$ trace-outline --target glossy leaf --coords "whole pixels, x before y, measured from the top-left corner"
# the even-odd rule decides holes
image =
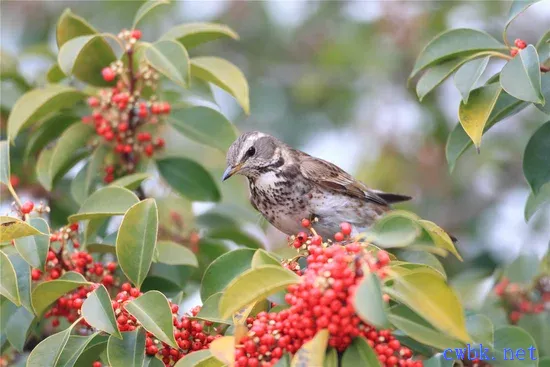
[[[541,188],[538,194],[534,195],[532,192],[530,193],[526,203],[524,213],[526,221],[529,221],[536,212],[542,207],[550,202],[550,183],[545,183]]]
[[[448,234],[442,229],[434,223],[426,220],[419,220],[418,223],[427,231],[430,236],[436,247],[445,249],[455,255],[458,259],[462,261],[462,258],[458,252],[452,240]]]
[[[282,267],[273,265],[264,265],[262,266],[247,270],[232,280],[227,286],[220,301],[219,307],[222,318],[226,318],[244,306],[252,303],[284,289],[289,285],[299,282],[299,276],[292,272]]]
[[[177,362],[174,367],[195,367],[199,361],[201,361],[209,358],[212,356],[210,351],[206,349],[207,350],[201,350],[190,353],[186,355]]]
[[[148,63],[156,70],[177,84],[185,88],[189,85],[190,71],[190,65],[189,56],[186,49],[178,42],[171,40],[164,40],[153,43],[145,51],[145,57]]]
[[[41,234],[19,238],[15,240],[15,246],[17,250],[29,265],[40,270],[44,270],[47,255],[50,244],[50,240],[49,235],[50,231],[47,222],[43,219],[38,217],[36,218],[30,218],[29,224],[38,230]]]
[[[16,273],[13,265],[6,254],[2,251],[0,251],[0,294],[4,296],[17,306],[21,305],[18,286]]]
[[[116,249],[117,257],[120,266],[125,275],[139,288],[146,277],[150,267],[157,240],[158,226],[158,211],[156,203],[154,199],[146,199],[132,206],[125,214],[119,229],[116,241]]]
[[[165,5],[170,3],[166,0],[147,0],[146,2],[142,4],[135,14],[133,23],[132,28],[136,28],[137,24],[143,19],[143,17],[153,10],[155,8],[161,5]]]
[[[459,120],[466,133],[478,149],[481,143],[481,139],[487,123],[502,90],[498,84],[491,84],[476,89],[471,92],[468,103],[461,102],[459,109]]]
[[[29,140],[25,148],[25,152],[24,156],[28,157],[35,154],[44,148],[49,143],[57,138],[70,126],[81,121],[79,118],[69,114],[57,114],[40,123],[37,129],[29,138]]]
[[[185,246],[174,242],[168,241],[159,241],[157,245],[158,251],[158,261],[166,264],[173,265],[186,265],[196,267],[198,267],[198,262],[196,257],[194,253]]]
[[[73,290],[81,286],[91,284],[80,274],[72,271],[64,273],[60,278],[38,284],[33,290],[31,296],[32,305],[36,315],[40,315],[54,302],[60,297]]]
[[[142,366],[145,359],[145,334],[141,328],[136,330],[122,333],[123,338],[122,340],[113,335],[109,337],[107,345],[107,353],[108,363],[110,367]]]
[[[109,186],[100,189],[93,193],[83,204],[77,214],[72,215],[68,218],[70,222],[74,222],[87,219],[95,219],[118,215],[123,215],[130,207],[139,202],[138,197],[132,192],[126,189],[119,187],[113,187]]]
[[[281,262],[271,254],[265,250],[261,249],[257,249],[252,259],[251,265],[253,268],[256,267],[264,265],[276,265],[281,266]]]
[[[357,287],[353,299],[354,308],[359,317],[366,322],[380,329],[384,329],[388,328],[389,324],[386,313],[386,304],[383,299],[379,278],[373,273],[368,273],[363,278]]]
[[[217,111],[208,107],[198,106],[185,109],[180,109],[173,111],[168,120],[170,124],[187,137],[202,144],[215,148],[225,153],[229,147],[236,138],[235,128],[227,119],[224,115]]]
[[[71,195],[79,205],[82,205],[91,193],[95,187],[96,182],[99,181],[97,173],[102,169],[105,163],[105,158],[109,151],[109,147],[100,144],[93,152],[88,162],[77,174],[71,183]]]
[[[206,270],[202,279],[200,292],[202,301],[204,301],[215,293],[223,291],[230,282],[238,275],[251,268],[251,261],[254,254],[254,250],[248,249],[237,249],[224,254],[220,256],[211,263]]]
[[[494,345],[496,360],[495,364],[516,367],[524,366],[536,367],[539,353],[534,340],[528,333],[519,327],[510,326],[506,326],[495,330],[494,337]],[[516,354],[519,349],[523,349],[525,353],[522,360],[518,359]],[[533,348],[532,353],[533,358],[531,358],[529,348]]]
[[[414,214],[400,210],[397,210],[386,213],[383,217],[377,221],[373,227],[374,242],[379,246],[384,248],[401,247],[405,247],[413,243],[414,240],[418,237],[421,232],[420,227],[417,222],[419,218]]]
[[[223,294],[222,292],[217,292],[219,293],[215,293],[206,299],[196,317],[198,319],[205,320],[218,323],[231,324],[232,322],[230,317],[223,319],[220,314],[219,309],[219,303]]]
[[[64,166],[60,168],[59,173],[54,177],[50,177],[50,168],[55,147],[49,147],[42,150],[38,158],[35,169],[38,181],[47,191],[52,191],[54,184],[61,178],[78,162],[87,156],[88,152],[86,150],[78,151],[67,159]]]
[[[538,53],[533,45],[529,45],[524,49],[520,50],[517,55],[504,66],[500,74],[500,83],[503,89],[509,94],[521,100],[528,101],[539,104],[545,104],[545,100],[541,90],[541,76]]]
[[[151,175],[147,173],[133,173],[135,174],[126,175],[112,182],[109,186],[117,186],[126,188],[130,190],[134,190],[145,180],[151,177]]]
[[[57,60],[61,71],[68,76],[74,75],[78,79],[86,83],[96,86],[106,86],[113,83],[107,82],[102,78],[101,70],[117,59],[111,47],[101,35],[95,34],[93,35],[87,35],[76,37],[68,41],[60,48]]]
[[[356,337],[353,341],[351,345],[346,349],[342,357],[342,367],[364,366],[367,367],[379,367],[380,363],[374,351],[369,345],[364,338],[360,337]]]
[[[538,195],[544,184],[550,182],[550,154],[547,153],[550,151],[550,121],[547,121],[532,135],[526,146],[523,161],[523,169],[525,177],[534,195]]]
[[[87,336],[70,335],[61,353],[57,362],[56,367],[70,367],[75,366],[81,354],[85,351],[87,347],[98,334],[97,332]]]
[[[543,34],[537,43],[536,46],[537,51],[539,55],[541,65],[542,64],[547,64],[547,63],[550,58],[550,30],[549,30],[544,34]]]
[[[329,333],[327,329],[324,329],[317,332],[315,336],[309,341],[302,345],[302,346],[296,353],[292,359],[291,363],[291,367],[310,366],[323,366],[324,363],[325,353],[329,336]]]
[[[61,82],[62,80],[66,78],[66,76],[60,68],[58,64],[56,63],[51,66],[48,70],[46,74],[46,79],[48,82],[53,84]]]
[[[420,71],[430,66],[451,58],[470,55],[482,51],[505,51],[506,47],[487,33],[477,30],[460,28],[443,32],[430,41],[428,45],[422,50],[417,59],[410,77],[411,79]]]
[[[447,277],[445,270],[443,266],[436,256],[430,253],[422,251],[409,251],[399,251],[398,258],[411,263],[419,264],[423,264],[428,266],[434,269],[440,273],[444,278],[448,278]]]
[[[194,161],[186,158],[176,157],[162,159],[157,161],[157,166],[161,175],[172,188],[182,195],[193,201],[212,201],[216,202],[220,200],[221,196],[220,192],[211,174],[203,167]]]
[[[168,301],[164,295],[157,291],[149,291],[133,301],[127,303],[125,307],[128,312],[133,315],[144,328],[160,340],[176,348],[177,344],[174,337],[174,332],[172,314]]]
[[[232,95],[242,107],[246,114],[249,114],[249,88],[245,77],[239,68],[225,59],[214,57],[199,57],[191,59],[191,74],[199,78],[212,83],[223,89]]]
[[[14,217],[4,216],[0,216],[0,228],[2,229],[0,232],[0,242],[6,242],[10,240],[33,235],[41,234],[41,232],[26,222]]]
[[[65,347],[69,339],[74,324],[62,331],[52,335],[41,341],[31,352],[28,357],[26,367],[56,366]]]
[[[239,39],[237,33],[225,25],[213,23],[186,23],[188,24],[179,25],[168,30],[160,39],[175,39],[189,49],[203,43],[209,42],[224,37],[235,39]]]
[[[470,61],[465,64],[459,68],[454,77],[454,82],[457,88],[461,94],[463,102],[466,104],[468,103],[470,93],[474,88],[479,79],[485,70],[487,66],[490,59],[490,55],[486,57]]]
[[[108,335],[96,335],[88,344],[85,349],[78,358],[75,364],[76,367],[83,366],[91,366],[94,362],[98,360],[98,356],[105,362],[107,362],[106,352],[107,344],[109,337]]]
[[[26,262],[20,255],[20,254],[14,251],[14,252],[9,254],[8,257],[10,261],[14,268],[17,279],[17,283],[21,305],[27,309],[28,311],[33,312],[33,309],[31,303],[31,271],[30,267]]]
[[[3,140],[0,143],[0,182],[6,185],[10,185],[10,177],[11,173],[10,168],[9,141]]]
[[[64,108],[71,107],[85,98],[85,94],[71,87],[61,85],[51,84],[41,88],[32,90],[24,94],[15,104],[9,116],[7,124],[7,135],[12,142],[17,136],[20,130],[25,128],[49,114],[56,112]]]
[[[416,88],[416,92],[418,97],[420,101],[428,94],[439,85],[448,77],[454,72],[463,64],[467,61],[467,59],[459,58],[446,61],[440,64],[436,65],[425,72],[420,78],[417,83]]]
[[[2,326],[5,328],[6,336],[8,340],[13,347],[20,352],[23,352],[26,341],[32,327],[35,323],[35,315],[24,307],[19,307],[13,315],[11,315],[7,324]]]
[[[89,295],[82,305],[81,314],[87,322],[90,325],[94,328],[116,336],[122,339],[122,337],[118,328],[113,308],[109,294],[104,286],[101,285]]]
[[[81,17],[73,13],[72,13],[70,9],[66,9],[59,18],[56,29],[56,33],[57,45],[59,49],[69,40],[80,36],[93,34],[97,33],[95,29]]]

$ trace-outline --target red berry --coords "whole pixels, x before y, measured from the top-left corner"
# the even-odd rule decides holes
[[[99,361],[95,361],[94,363],[93,361],[92,367],[102,367],[102,363]]]
[[[138,112],[138,116],[141,118],[143,118],[147,117],[148,113],[148,111],[146,107],[141,108],[141,106]]]
[[[30,201],[26,201],[21,207],[21,210],[22,214],[29,214],[34,208],[34,203]]]
[[[172,313],[177,314],[179,309],[179,306],[177,304],[173,304],[172,303],[171,308]]]
[[[47,260],[50,261],[54,260],[56,258],[56,254],[52,251],[50,250],[47,255]]]
[[[317,245],[321,245],[322,243],[322,237],[318,235],[316,235],[312,237],[311,242],[312,244]]]
[[[132,288],[129,293],[133,297],[138,297],[140,295],[140,291],[136,288]]]
[[[91,96],[93,97],[89,97],[87,101],[89,106],[92,107],[98,107],[100,103],[99,99],[97,97]]]
[[[309,228],[311,225],[311,221],[308,219],[302,219],[301,223],[302,227],[307,228]]]
[[[164,139],[160,138],[157,138],[156,142],[156,146],[159,148],[162,148],[165,144],[165,143]]]
[[[108,141],[112,141],[114,138],[114,133],[110,130],[108,131],[106,131],[104,135],[103,134],[105,140]]]
[[[16,187],[18,186],[20,181],[17,175],[11,175],[10,178],[10,182],[11,186],[15,188]]]
[[[102,69],[102,76],[105,81],[110,82],[114,80],[116,75],[114,71],[109,67],[106,67]]]
[[[387,265],[390,261],[391,260],[389,254],[385,251],[382,250],[377,253],[378,262],[379,261],[381,266]]]
[[[137,29],[135,29],[131,31],[131,37],[137,39],[137,40],[141,39],[142,35],[142,32],[139,30]]]
[[[149,355],[154,355],[158,353],[158,348],[154,345],[147,347],[146,352]]]
[[[32,281],[33,280],[39,280],[42,274],[42,272],[38,269],[33,268],[31,272]]]
[[[350,235],[352,231],[352,227],[350,223],[344,222],[340,224],[340,228],[343,235],[348,236]]]
[[[519,51],[517,50],[519,49],[513,48],[511,49],[510,50],[511,57],[512,55],[513,57],[517,55]]]
[[[74,223],[70,225],[70,229],[73,231],[78,231],[79,227],[79,224],[78,223]]]
[[[133,149],[132,145],[128,145],[130,144],[124,146],[124,153],[130,153],[134,150]]]
[[[343,233],[342,232],[338,232],[334,235],[334,239],[338,242],[340,242],[344,240],[344,238],[345,238]]]
[[[105,286],[109,286],[113,284],[114,280],[112,276],[108,274],[103,277],[102,282]]]
[[[73,308],[78,309],[80,309],[83,303],[83,302],[82,298],[78,298],[73,300]]]
[[[56,328],[57,327],[61,324],[60,323],[59,319],[55,318],[57,319],[53,319],[52,322],[52,327]]]
[[[132,288],[130,283],[123,283],[121,287],[122,291],[129,292]]]
[[[114,180],[114,176],[111,174],[109,174],[104,177],[104,182],[108,184],[109,183],[110,183]]]
[[[129,127],[128,123],[126,122],[122,122],[120,123],[119,123],[117,127],[118,131],[123,132],[127,131]]]
[[[56,269],[52,269],[50,273],[50,277],[55,280],[56,279],[60,277],[60,272]]]
[[[107,264],[107,270],[112,273],[116,271],[117,267],[117,264],[115,262],[111,262]]]
[[[516,47],[520,48],[518,49],[523,49],[527,47],[527,43],[524,40],[520,39],[516,39],[514,43]]]
[[[153,145],[149,144],[146,146],[145,147],[144,151],[147,156],[150,157],[152,156],[154,152],[154,148]]]

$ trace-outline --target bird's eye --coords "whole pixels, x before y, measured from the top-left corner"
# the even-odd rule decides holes
[[[246,154],[249,158],[250,157],[254,155],[256,151],[254,147],[250,147],[247,152]]]

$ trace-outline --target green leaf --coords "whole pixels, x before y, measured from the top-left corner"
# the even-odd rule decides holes
[[[107,345],[107,353],[108,363],[110,367],[142,366],[145,359],[145,333],[140,329],[122,333],[123,339],[121,340],[112,334],[109,338]]]
[[[517,325],[527,332],[534,338],[539,350],[539,356],[550,356],[550,330],[547,325],[550,325],[550,313],[546,311],[538,314],[523,314]]]
[[[95,29],[88,23],[82,18],[73,13],[72,13],[70,9],[66,9],[60,17],[57,24],[56,31],[57,46],[60,48],[69,40],[79,36],[88,35],[97,33]]]
[[[186,49],[178,42],[171,40],[161,40],[150,45],[145,51],[145,58],[150,65],[159,72],[177,84],[185,88],[188,87],[190,75],[190,67],[189,56]]]
[[[55,147],[49,147],[42,150],[39,156],[35,167],[37,178],[41,185],[48,191],[52,191],[53,185],[61,178],[78,162],[87,156],[88,154],[87,150],[78,151],[67,159],[64,166],[60,168],[58,174],[54,177],[50,177],[50,168]]]
[[[157,245],[158,251],[159,252],[158,261],[166,264],[175,265],[186,265],[196,267],[198,267],[198,262],[196,257],[194,253],[186,247],[180,244],[174,242],[168,241],[159,241]]]
[[[388,328],[389,324],[386,312],[386,305],[382,297],[381,287],[379,278],[373,273],[367,273],[358,285],[353,298],[354,307],[358,316],[366,322],[380,329],[383,328]]]
[[[528,222],[537,211],[539,209],[544,205],[550,202],[550,183],[545,183],[541,188],[538,194],[535,196],[532,192],[530,193],[526,203],[524,213],[526,222],[527,220]]]
[[[200,293],[202,301],[205,301],[215,293],[222,292],[233,279],[245,271],[251,268],[251,261],[255,252],[254,250],[242,248],[228,252],[220,256],[211,263],[206,270],[202,279]]]
[[[454,59],[446,61],[431,68],[422,75],[418,81],[416,88],[416,92],[420,102],[425,96],[438,86],[448,77],[455,71],[463,64],[468,60],[460,57],[460,59]]]
[[[455,366],[455,362],[452,356],[446,355],[447,358],[441,353],[435,355],[429,359],[423,361],[423,366],[426,367],[453,367]]]
[[[150,12],[155,8],[161,5],[165,5],[170,3],[166,0],[148,0],[140,6],[135,15],[132,27],[132,29],[136,28],[137,24],[142,20],[144,16]]]
[[[133,190],[140,186],[143,181],[151,177],[151,175],[147,173],[133,173],[135,174],[126,175],[112,182],[109,186],[117,186],[126,188],[130,190]]]
[[[71,335],[68,340],[61,353],[57,362],[56,367],[70,367],[75,366],[79,358],[86,349],[87,347],[98,334],[97,332],[87,336],[83,336]]]
[[[73,290],[81,286],[90,284],[81,274],[71,271],[64,274],[58,279],[45,282],[39,284],[33,289],[31,297],[32,305],[36,315],[40,315],[54,302],[60,297]]]
[[[26,341],[31,329],[35,322],[35,318],[33,314],[28,310],[24,307],[19,307],[13,315],[9,319],[8,323],[4,325],[7,338],[11,345],[19,352],[23,352]]]
[[[428,266],[434,269],[440,273],[445,278],[447,277],[445,270],[443,266],[436,256],[430,253],[422,251],[416,251],[409,250],[405,251],[399,251],[398,258],[412,263],[419,264],[423,264]]]
[[[110,46],[101,35],[86,35],[74,38],[68,41],[60,48],[57,60],[60,68],[63,73],[68,76],[73,75],[81,81],[96,86],[107,86],[112,84],[112,82],[107,82],[103,79],[101,70],[116,60],[116,56]]]
[[[430,236],[436,247],[445,249],[455,255],[458,259],[462,261],[462,258],[458,252],[452,240],[448,234],[442,229],[434,223],[426,220],[419,220],[418,223],[427,231]]]
[[[222,24],[210,23],[188,23],[174,27],[167,31],[161,38],[161,40],[171,39],[175,39],[189,49],[203,43],[209,42],[224,37],[235,39],[239,39],[238,34],[230,28]]]
[[[157,161],[157,166],[161,175],[172,188],[182,195],[194,201],[212,201],[216,202],[220,200],[221,196],[220,192],[211,174],[200,165],[194,161],[186,158],[177,157],[162,159]]]
[[[126,276],[139,288],[146,277],[150,267],[157,240],[158,226],[158,211],[156,203],[154,199],[146,199],[132,206],[125,214],[119,229],[116,241],[116,252],[120,267]]]
[[[454,82],[457,88],[461,94],[463,102],[467,105],[470,93],[475,86],[481,76],[486,68],[491,57],[489,56],[483,58],[470,61],[459,68],[454,77]]]
[[[541,65],[542,64],[546,64],[550,58],[550,30],[548,30],[539,40],[536,45],[536,48],[539,55]]]
[[[211,357],[212,356],[210,351],[206,349],[207,350],[201,350],[190,353],[186,355],[177,362],[174,367],[196,367],[198,362],[205,360]]]
[[[78,102],[84,99],[86,95],[82,92],[70,87],[61,85],[51,84],[39,89],[34,89],[24,94],[15,104],[8,119],[7,126],[7,133],[10,140],[14,141],[20,130],[27,127],[50,114],[65,108],[72,107]]]
[[[280,266],[270,265],[265,265],[247,270],[232,280],[226,287],[221,300],[219,308],[222,318],[226,319],[241,308],[277,292],[285,289],[289,285],[298,283],[300,279],[298,275]]]
[[[538,358],[538,350],[532,337],[522,329],[514,326],[506,326],[496,330],[494,334],[494,345],[496,360],[493,365],[498,366],[517,367],[524,366],[536,367]],[[523,356],[523,360],[519,360],[516,356],[516,352],[520,349],[523,349],[525,353]],[[533,350],[533,359],[530,357],[530,346]]]
[[[497,123],[517,113],[529,105],[529,103],[518,100],[502,90],[484,128],[484,133]],[[450,171],[453,171],[459,157],[472,145],[472,141],[465,132],[461,124],[459,122],[449,135],[446,146],[446,157],[449,164]]]
[[[461,341],[468,342],[469,337],[466,331],[463,310],[456,294],[445,282],[443,278],[437,276],[435,272],[417,272],[394,278],[394,283],[393,288],[386,288],[385,291],[393,298],[405,304],[429,322],[435,327],[449,335]]]
[[[31,273],[29,265],[25,261],[17,252],[7,255],[14,268],[16,274],[20,300],[22,306],[26,308],[28,311],[33,312],[33,309],[31,305]]]
[[[138,197],[132,192],[124,188],[108,186],[100,189],[93,193],[83,204],[77,214],[69,216],[68,220],[71,222],[75,222],[86,219],[95,219],[119,215],[123,215],[130,207],[139,202]]]
[[[75,364],[76,367],[85,366],[91,366],[94,362],[98,360],[98,357],[102,359],[106,362],[107,360],[106,353],[107,343],[109,336],[105,335],[96,335],[88,344],[85,349],[82,353],[78,358]]]
[[[507,29],[513,20],[530,6],[541,0],[513,0],[509,10],[507,21],[506,21],[503,33],[503,38],[506,39],[507,35]]]
[[[487,123],[502,90],[498,84],[491,84],[473,90],[470,95],[468,104],[461,102],[459,109],[459,119],[462,126],[478,150],[481,143],[481,139]]]
[[[338,367],[338,354],[335,348],[329,347],[326,353],[324,362],[323,367]]]
[[[413,78],[420,71],[430,66],[455,57],[466,56],[482,51],[506,51],[506,46],[498,41],[488,34],[477,30],[460,28],[462,29],[453,29],[440,34],[430,41],[426,47],[422,50],[417,59],[414,67],[409,78]]]
[[[39,230],[35,228],[28,223],[21,220],[17,218],[6,216],[0,216],[0,226],[2,230],[0,233],[0,242],[5,242],[22,237],[30,236],[39,234],[43,234]]]
[[[80,170],[71,182],[71,195],[79,205],[83,204],[95,187],[96,182],[98,181],[98,172],[100,172],[104,165],[105,158],[109,152],[109,148],[105,145],[100,145],[93,152],[88,163]]]
[[[535,276],[539,273],[539,265],[541,262],[537,254],[535,253],[521,253],[514,261],[505,268],[504,276],[511,282],[515,283],[530,284]]]
[[[4,140],[0,142],[0,183],[7,185],[11,185],[10,182],[10,162],[9,145],[9,141]]]
[[[60,137],[54,149],[51,157],[49,175],[53,179],[67,164],[78,150],[84,146],[95,132],[94,128],[92,126],[84,124],[74,124],[67,129]]]
[[[164,363],[159,359],[155,357],[147,356],[144,362],[144,363],[143,367],[165,367]]]
[[[187,137],[197,142],[217,149],[225,153],[229,147],[236,138],[236,134],[234,126],[228,121],[226,117],[219,112],[210,108],[201,106],[184,109],[180,109],[173,111],[168,120],[174,128],[179,131]]]
[[[377,367],[381,366],[381,365],[374,351],[369,345],[364,338],[360,337],[356,337],[353,341],[351,345],[346,349],[342,357],[342,367],[352,367],[356,366],[373,367]]]
[[[257,238],[246,232],[242,229],[237,226],[235,227],[228,227],[224,226],[219,228],[215,228],[207,231],[206,235],[208,238],[217,239],[230,240],[236,243],[236,244],[256,249],[263,247],[262,242]]]
[[[258,267],[264,265],[274,265],[281,266],[281,262],[275,257],[271,254],[265,250],[261,249],[257,249],[254,255],[251,262],[251,267],[253,268]]]
[[[326,328],[317,332],[315,336],[309,341],[302,345],[302,346],[296,353],[292,359],[291,363],[291,367],[312,366],[321,366],[324,364],[325,352],[329,336],[329,332]]]
[[[538,53],[533,45],[529,45],[524,49],[520,50],[518,54],[504,66],[500,74],[500,84],[505,91],[518,99],[544,105],[545,100],[541,90],[541,76]]]
[[[82,305],[81,314],[87,322],[88,324],[97,329],[116,336],[122,339],[122,337],[118,328],[110,297],[106,289],[102,284],[98,288],[89,295]]]
[[[432,325],[423,318],[409,308],[401,304],[391,308],[388,317],[392,324],[397,328],[410,337],[419,342],[436,348],[441,350],[454,347],[462,347],[462,344],[454,339],[434,329]]]
[[[201,320],[205,320],[217,323],[231,324],[233,323],[231,317],[223,319],[219,312],[219,303],[223,294],[221,291],[210,296],[203,304],[196,318]]]
[[[481,344],[492,345],[494,338],[494,328],[493,324],[489,318],[481,314],[474,314],[476,315],[471,315],[466,318],[466,324],[468,332],[472,340],[477,344]]]
[[[57,138],[70,126],[75,123],[80,122],[80,118],[67,114],[57,114],[42,122],[38,128],[30,135],[29,140],[25,148],[25,152],[24,156],[28,157],[35,154],[42,149],[49,143]]]
[[[158,291],[149,291],[133,301],[127,303],[125,307],[127,311],[135,317],[145,329],[154,335],[160,340],[177,349],[177,344],[174,336],[174,332],[171,308],[168,301],[164,295]]]
[[[542,74],[541,79],[541,92],[545,101],[550,101],[550,73],[547,72]],[[534,104],[535,108],[536,107],[542,112],[546,114],[550,114],[550,102],[548,102],[543,105],[539,104]]]
[[[287,353],[285,353],[273,367],[290,367],[290,355]],[[325,357],[325,367],[326,367],[326,359],[329,357]]]
[[[21,306],[18,286],[16,273],[13,265],[6,254],[2,251],[0,251],[0,294],[4,296],[17,306]]]
[[[523,169],[525,177],[534,195],[538,195],[543,185],[550,181],[550,156],[548,153],[550,150],[550,121],[547,121],[532,135],[527,144],[523,159]]]
[[[495,274],[491,273],[488,274],[486,271],[479,269],[472,270],[470,269],[459,274],[453,278],[451,283],[453,287],[458,293],[461,300],[465,308],[474,310],[478,310],[482,308],[488,296],[491,292],[496,282],[496,278]]]
[[[31,352],[28,357],[26,367],[33,367],[56,366],[65,347],[69,339],[74,324],[62,331],[52,335],[41,341]]]
[[[538,366],[541,367],[550,367],[550,357],[543,357],[545,358],[540,358]]]
[[[223,89],[232,95],[242,107],[246,114],[249,114],[249,88],[245,77],[239,68],[225,59],[214,57],[199,57],[191,59],[191,74],[199,78],[212,83]]]
[[[48,82],[53,84],[61,82],[62,80],[66,78],[66,76],[60,68],[58,64],[56,63],[51,66],[48,70],[46,74],[46,79]]]
[[[421,232],[421,230],[417,222],[419,219],[416,215],[402,210],[396,210],[387,213],[375,223],[373,229],[374,241],[378,246],[386,248],[397,247],[405,247],[413,243],[414,240],[418,237]]]
[[[15,247],[25,261],[34,268],[37,268],[43,271],[46,263],[46,260],[50,244],[50,240],[49,235],[50,231],[47,223],[44,219],[36,217],[38,218],[30,218],[29,224],[44,234],[39,234],[16,239],[15,242]]]

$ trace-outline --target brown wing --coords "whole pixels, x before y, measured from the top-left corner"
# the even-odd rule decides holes
[[[327,189],[353,196],[361,199],[368,200],[381,205],[388,206],[387,202],[362,183],[356,180],[350,175],[332,163],[319,159],[311,157],[305,157],[300,163],[300,169],[303,176],[307,179]]]

